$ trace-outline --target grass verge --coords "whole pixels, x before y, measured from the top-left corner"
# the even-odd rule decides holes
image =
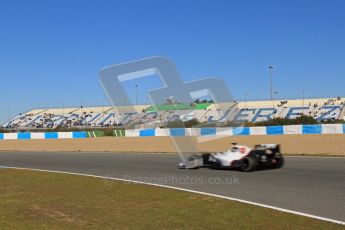
[[[11,169],[0,169],[0,229],[228,229],[345,229],[343,226],[264,208],[206,196],[151,186],[112,181],[111,182],[95,178],[71,175]]]

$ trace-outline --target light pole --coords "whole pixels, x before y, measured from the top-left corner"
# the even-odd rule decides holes
[[[303,107],[305,106],[305,89],[303,89],[302,93]]]
[[[8,110],[8,119],[10,122],[11,118],[11,106],[9,103]]]
[[[146,92],[146,97],[145,101],[146,99],[145,106],[145,110],[147,108],[148,104],[148,92]]]
[[[246,91],[245,94],[245,99],[244,97],[245,101],[245,110],[247,107],[247,97],[248,93]]]
[[[104,109],[105,104],[105,100],[103,97],[102,102],[102,129],[104,126],[104,124],[105,110],[104,111],[105,107]]]
[[[273,79],[272,81],[273,75],[273,68],[275,68],[277,67],[273,65],[269,65],[268,68],[269,68],[270,76],[270,93],[271,101],[273,101],[273,81],[272,83]]]
[[[303,110],[303,115],[305,115],[305,106],[304,108],[305,102],[304,104],[305,98],[305,90],[304,88],[302,92],[302,96]]]
[[[63,116],[65,119],[65,109],[64,100],[62,101],[63,111]]]
[[[135,91],[136,101],[136,105],[138,105],[138,86],[139,85],[135,84]]]
[[[8,110],[8,115],[9,119],[8,120],[8,124],[7,125],[11,133],[11,124],[10,126],[11,122],[10,124],[11,118],[11,106],[9,103]]]
[[[273,107],[275,110],[275,102],[274,102],[277,97],[278,93],[276,90],[274,93],[275,97],[274,95],[272,102],[273,100]]]

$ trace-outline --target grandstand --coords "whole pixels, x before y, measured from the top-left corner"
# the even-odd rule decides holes
[[[264,121],[274,118],[283,118],[292,119],[304,115],[311,116],[321,122],[332,120],[344,120],[345,116],[345,98],[339,98],[291,100],[267,101],[252,101],[235,103],[235,107],[224,104],[220,110],[219,105],[209,102],[202,103],[200,102],[187,104],[183,103],[168,104],[153,106],[143,106],[143,105],[131,107],[89,107],[67,108],[41,109],[36,109],[26,113],[18,115],[2,125],[2,128],[16,130],[37,129],[74,128],[131,127],[152,128],[163,126],[169,122],[177,120],[187,121],[192,119],[196,119],[202,123],[231,120],[237,122],[252,122],[252,123]]]

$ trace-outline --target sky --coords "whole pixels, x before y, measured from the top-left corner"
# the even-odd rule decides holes
[[[164,56],[170,58],[175,64],[184,81],[189,81],[211,76],[222,78],[236,100],[243,101],[246,91],[248,100],[262,100],[270,97],[268,64],[276,65],[273,75],[273,86],[278,98],[301,98],[303,89],[307,98],[345,96],[345,0],[242,0],[235,1],[169,0],[116,0],[111,1],[101,0],[71,0],[0,0],[0,83],[1,89],[0,110],[0,123],[7,121],[10,116],[36,108],[106,105],[105,96],[99,84],[98,71],[103,67],[153,56]],[[146,91],[150,86],[150,80],[138,84],[138,104],[144,104]],[[135,101],[135,81],[125,87]]]

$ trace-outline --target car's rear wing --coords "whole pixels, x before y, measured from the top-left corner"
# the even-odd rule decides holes
[[[255,145],[254,148],[254,150],[271,150],[273,154],[278,153],[280,153],[280,145],[278,144],[258,144],[260,145]]]

